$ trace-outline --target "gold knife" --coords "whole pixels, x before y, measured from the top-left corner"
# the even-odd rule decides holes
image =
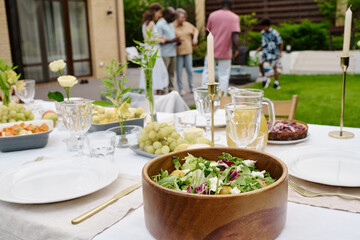
[[[74,218],[71,222],[73,223],[71,224],[77,224],[83,221],[97,213],[102,210],[108,206],[112,204],[124,196],[141,187],[141,183],[138,183],[127,188],[118,193],[111,199],[89,211],[83,214],[78,217]]]

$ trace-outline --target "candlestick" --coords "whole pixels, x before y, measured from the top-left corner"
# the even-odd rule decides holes
[[[344,116],[345,100],[345,92],[346,72],[349,65],[349,57],[347,56],[342,56],[341,59],[341,66],[343,73],[342,95],[341,103],[341,107],[340,126],[340,131],[333,131],[329,132],[329,136],[342,139],[350,138],[354,137],[354,134],[350,132],[344,131],[343,130],[343,120]]]
[[[215,83],[214,62],[214,40],[213,36],[209,30],[209,33],[207,39],[207,49],[208,67],[208,78],[209,84],[211,84]]]
[[[211,82],[205,84],[209,85],[208,86],[208,93],[210,98],[211,104],[211,139],[213,146],[215,146],[214,129],[214,111],[215,111],[214,107],[214,103],[217,93],[217,86],[220,84],[216,82],[210,83]]]
[[[351,12],[350,6],[346,12],[345,17],[344,33],[343,48],[343,56],[345,57],[349,56],[350,42],[351,36],[351,32],[352,14],[352,10]]]

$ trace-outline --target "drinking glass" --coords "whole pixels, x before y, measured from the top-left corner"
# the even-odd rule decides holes
[[[186,112],[175,113],[174,115],[174,119],[175,127],[179,133],[187,129],[194,128],[196,127],[197,112],[195,111],[188,111]]]
[[[230,103],[225,106],[226,116],[226,131],[229,136],[235,143],[237,147],[245,147],[249,144],[255,140],[259,133],[262,113],[262,105],[257,103]]]
[[[15,86],[15,92],[16,96],[20,98],[25,104],[26,109],[30,109],[29,103],[33,102],[34,101],[35,91],[35,80],[24,80],[24,83],[21,89],[17,89]]]
[[[67,142],[68,150],[73,151],[77,151],[78,155],[82,155],[83,140],[83,136],[89,129],[91,125],[91,117],[92,119],[91,110],[92,105],[90,100],[82,99],[80,100],[66,100],[61,103],[61,110],[62,118],[65,128],[70,131],[71,135]]]
[[[89,155],[92,157],[100,158],[102,159],[106,159],[112,161],[114,160],[115,146],[116,137],[116,133],[111,131],[97,131],[99,132],[95,132],[87,134],[85,143],[89,151]]]
[[[206,128],[205,135],[207,136],[211,136],[210,128],[211,114],[211,101],[208,92],[208,88],[205,88],[201,87],[199,88],[195,88],[194,91],[194,96],[197,112],[201,115],[206,118]],[[219,108],[220,102],[220,92],[218,88],[217,90],[217,94],[214,100],[214,113]]]

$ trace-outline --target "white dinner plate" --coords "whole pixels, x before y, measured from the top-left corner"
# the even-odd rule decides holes
[[[268,141],[269,144],[280,145],[294,144],[303,142],[308,140],[310,135],[308,132],[307,135],[305,138],[295,140],[285,141],[269,140]]]
[[[218,109],[214,114],[214,127],[222,127],[226,126],[226,122],[225,109]],[[206,127],[206,119],[198,113],[197,115],[197,119],[196,124],[198,127]]]
[[[106,160],[86,157],[71,157],[63,158],[54,158],[25,164],[18,168],[11,170],[0,175],[0,200],[8,202],[26,204],[37,204],[57,202],[76,198],[90,194],[103,188],[111,184],[118,176],[118,171],[116,166],[111,162]]]
[[[360,187],[360,180],[359,176],[360,168],[360,151],[341,148],[325,148],[303,147],[299,147],[282,153],[280,157],[287,165],[289,170],[289,174],[298,178],[312,182],[335,186],[354,187]]]

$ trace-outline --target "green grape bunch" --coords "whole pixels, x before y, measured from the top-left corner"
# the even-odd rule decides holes
[[[138,140],[139,148],[144,151],[151,154],[161,155],[166,154],[175,150],[177,146],[183,143],[188,142],[176,131],[175,127],[170,125],[166,123],[150,122],[145,127],[142,131],[139,139]]]
[[[0,107],[0,123],[8,123],[20,121],[29,121],[34,119],[34,115],[30,109],[26,109],[25,110],[24,105],[15,103],[14,102],[10,102],[8,106],[2,105]]]

